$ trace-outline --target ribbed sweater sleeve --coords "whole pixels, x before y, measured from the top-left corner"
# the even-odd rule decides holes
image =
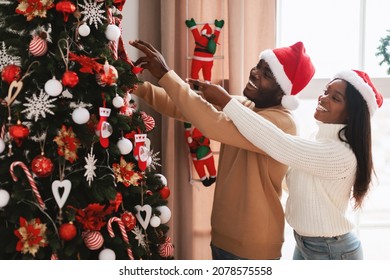
[[[265,119],[244,107],[237,100],[232,99],[223,110],[236,126],[241,133],[251,142],[275,159],[291,167],[303,170],[311,174],[329,179],[341,179],[355,170],[356,166],[356,160],[352,151],[348,148],[346,144],[338,140],[325,139],[311,140],[307,140],[297,136],[286,134],[274,125]]]

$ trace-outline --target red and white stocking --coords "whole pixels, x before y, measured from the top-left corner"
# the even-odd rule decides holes
[[[110,116],[111,110],[111,109],[103,107],[99,107],[99,115],[100,117],[99,122],[97,126],[97,130],[99,134],[100,142],[100,143],[103,148],[107,148],[109,145],[109,137],[112,133],[112,127],[107,121],[108,117]]]

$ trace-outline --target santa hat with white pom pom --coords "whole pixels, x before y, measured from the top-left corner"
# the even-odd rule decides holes
[[[294,110],[298,107],[299,101],[296,96],[301,91],[305,88],[312,78],[315,72],[315,69],[310,58],[306,53],[305,47],[302,42],[298,42],[290,46],[272,49],[268,49],[260,53],[259,58],[267,62],[276,79],[277,82],[281,87],[285,94],[282,98],[281,105],[287,109]]]

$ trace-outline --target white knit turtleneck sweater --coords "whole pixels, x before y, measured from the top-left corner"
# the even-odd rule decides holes
[[[286,134],[270,122],[241,105],[237,100],[232,99],[223,110],[247,139],[274,158],[290,167],[286,177],[289,194],[286,205],[286,220],[297,233],[304,236],[316,236],[331,237],[347,233],[353,229],[353,224],[348,219],[346,215],[351,196],[351,190],[354,182],[357,165],[356,158],[349,145],[339,140],[338,133],[344,125],[334,124],[327,124],[318,122],[319,130],[314,140],[307,140],[299,137]]]

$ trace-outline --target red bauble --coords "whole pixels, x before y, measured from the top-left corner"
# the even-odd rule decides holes
[[[126,231],[130,231],[135,227],[136,223],[136,219],[134,215],[130,212],[127,211],[122,214],[121,219],[125,227]]]
[[[166,186],[162,187],[159,191],[160,195],[162,199],[167,199],[169,197],[170,193],[170,189]]]
[[[39,177],[46,177],[50,175],[52,173],[54,166],[51,160],[51,159],[48,158],[42,155],[37,155],[33,160],[31,165],[32,169],[33,172]]]
[[[13,125],[9,128],[9,132],[11,137],[16,143],[19,148],[22,145],[23,141],[29,134],[29,129],[25,126],[24,126],[19,121],[17,125]]]
[[[78,77],[77,73],[76,73],[72,71],[67,71],[63,74],[62,81],[63,86],[67,86],[72,88],[77,85],[79,81],[79,77]]]
[[[60,226],[59,231],[59,235],[62,240],[69,241],[76,237],[77,233],[77,229],[75,225],[71,222],[67,223],[65,223]]]
[[[13,64],[12,64],[4,67],[1,74],[2,80],[8,83],[9,85],[12,81],[16,80],[19,80],[21,75],[21,69],[20,67]]]

